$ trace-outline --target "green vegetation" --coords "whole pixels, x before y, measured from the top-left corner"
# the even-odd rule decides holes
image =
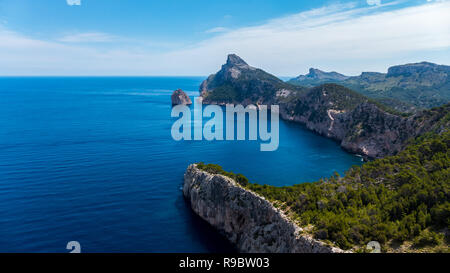
[[[228,172],[224,171],[222,167],[216,164],[208,164],[206,165],[202,162],[198,163],[197,164],[197,168],[198,168],[212,174],[218,174],[223,175],[229,177],[233,179],[242,186],[244,187],[248,186],[249,182],[249,181],[244,175],[240,174],[235,174],[232,172]]]
[[[444,239],[444,235],[442,234],[438,234],[438,233],[427,230],[423,230],[414,240],[414,246],[418,247],[433,246],[438,245],[442,243]]]
[[[368,99],[368,102],[373,104],[375,105],[382,110],[386,112],[397,116],[408,117],[412,115],[414,113],[410,112],[403,112],[399,111],[387,104],[382,102],[381,100],[372,99]]]
[[[297,98],[297,103],[294,109],[295,113],[300,114],[310,111],[312,113],[308,120],[315,122],[323,122],[327,117],[327,111],[332,104],[332,109],[343,111],[350,111],[354,109],[362,103],[372,103],[382,110],[386,112],[394,115],[406,117],[412,115],[409,113],[403,113],[395,110],[375,100],[368,98],[363,95],[338,84],[328,83],[310,89],[310,90],[301,97]]]
[[[262,99],[267,102],[273,100],[277,91],[283,89],[287,89],[295,91],[302,91],[307,90],[302,87],[291,85],[264,71],[259,69],[255,69],[251,70],[242,70],[241,73],[237,79],[229,79],[225,80],[220,76],[215,76],[209,84],[210,91],[208,93],[206,97],[207,100],[227,103],[238,102],[243,102],[244,100],[248,100],[254,103]]]
[[[309,79],[306,77],[300,77],[289,80],[289,83],[302,86],[317,86],[324,83],[337,83],[356,91],[366,96],[376,100],[397,110],[397,111],[408,112],[414,111],[414,107],[421,108],[429,108],[438,106],[448,102],[450,99],[450,66],[431,64],[433,63],[423,63],[411,64],[391,67],[388,73],[364,72],[360,76],[350,77],[346,79],[341,77],[334,79]]]
[[[277,187],[266,185],[251,184],[239,174],[241,185],[263,196],[286,211],[294,221],[305,227],[314,226],[309,231],[318,239],[329,241],[344,249],[363,247],[370,241],[374,240],[381,243],[385,251],[405,242],[411,242],[413,248],[432,247],[440,247],[438,251],[448,251],[449,238],[444,238],[444,231],[450,229],[450,131],[440,134],[429,133],[416,139],[403,151],[396,155],[377,160],[367,163],[361,167],[353,167],[342,178],[337,174],[328,179],[313,183],[306,183],[285,187]],[[199,168],[209,172],[223,174],[236,179],[237,175],[223,171],[220,166],[199,164]]]
[[[420,86],[420,85],[403,88],[398,86],[403,84],[400,80],[389,85],[391,79],[380,79],[380,83],[364,82],[364,80],[356,81],[354,82],[350,81],[342,83],[344,85],[365,95],[374,99],[378,99],[382,100],[388,98],[396,99],[396,100],[413,105],[420,108],[428,108],[437,106],[448,102],[450,98],[450,95],[448,91],[450,87],[448,83],[444,85],[434,86]]]
[[[447,104],[422,111],[421,115],[416,116],[415,118],[420,122],[426,121],[429,120],[438,121],[434,125],[433,127],[438,130],[442,130],[442,128],[447,128],[450,123],[450,103],[447,103]]]
[[[206,97],[209,101],[214,101],[227,103],[231,103],[238,100],[239,98],[239,94],[238,92],[233,85],[229,84],[224,84],[217,87],[211,92],[210,91]]]
[[[325,98],[329,101],[333,103],[333,109],[338,110],[352,110],[360,104],[364,102],[367,102],[368,98],[360,94],[341,85],[330,83],[319,86],[311,89],[306,96],[313,101],[318,100],[323,96],[324,91],[326,95]]]

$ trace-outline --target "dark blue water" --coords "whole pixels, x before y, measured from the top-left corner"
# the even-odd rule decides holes
[[[66,243],[75,240],[81,242],[82,252],[232,252],[231,246],[211,228],[192,213],[182,197],[180,189],[184,172],[188,164],[199,161],[219,163],[227,170],[243,173],[253,182],[277,185],[286,185],[310,181],[329,176],[335,171],[342,172],[355,164],[360,164],[360,159],[343,151],[331,140],[317,136],[296,124],[282,122],[280,126],[280,148],[275,152],[259,152],[259,142],[199,142],[173,141],[170,132],[172,124],[170,98],[173,89],[182,88],[192,96],[197,95],[198,86],[204,78],[137,77],[85,78],[0,78],[0,252],[66,252]]]

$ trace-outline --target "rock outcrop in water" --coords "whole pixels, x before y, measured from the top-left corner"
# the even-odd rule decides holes
[[[178,89],[174,91],[171,97],[172,103],[172,105],[191,105],[192,103],[191,99],[187,95],[183,90],[179,89]]]
[[[190,165],[184,176],[183,194],[190,203],[194,212],[218,230],[243,253],[326,253],[343,252],[341,249],[329,246],[307,235],[302,235],[302,229],[286,217],[283,212],[274,207],[270,202],[256,194],[239,186],[233,179],[221,175],[213,174],[200,170],[194,165]]]

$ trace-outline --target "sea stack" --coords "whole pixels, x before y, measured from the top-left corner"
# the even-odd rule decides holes
[[[178,89],[174,91],[171,97],[172,103],[172,105],[191,105],[192,103],[191,99],[187,95],[183,90],[179,89]]]

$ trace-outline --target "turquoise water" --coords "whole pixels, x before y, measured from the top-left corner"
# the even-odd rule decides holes
[[[361,163],[359,158],[343,151],[335,142],[317,135],[294,123],[280,122],[280,148],[275,152],[259,152],[260,142],[238,141],[215,142],[173,141],[170,130],[175,119],[170,117],[171,108],[170,97],[172,91],[178,88],[186,90],[190,96],[195,96],[203,78],[195,77],[74,77],[64,78],[42,77],[14,77],[0,79],[0,252],[67,252],[66,245],[69,241],[79,241],[83,252],[225,252],[233,250],[229,244],[211,228],[192,213],[181,192],[183,174],[188,164],[200,161],[218,163],[226,169],[245,174],[252,182],[276,185],[290,185],[329,176],[335,171],[342,173],[352,165]]]

